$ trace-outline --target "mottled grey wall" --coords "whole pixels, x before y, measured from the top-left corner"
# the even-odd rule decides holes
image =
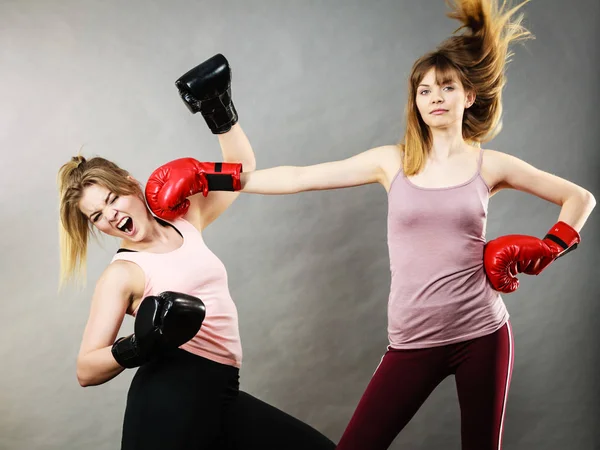
[[[82,390],[75,379],[75,362],[95,280],[113,255],[117,243],[107,239],[91,246],[87,289],[57,294],[58,261],[56,172],[84,144],[84,154],[109,157],[143,181],[157,165],[180,156],[218,160],[219,144],[199,116],[189,115],[172,82],[184,72],[219,51],[227,56],[233,68],[233,95],[242,123],[254,146],[259,167],[287,164],[304,165],[347,157],[373,146],[395,142],[401,135],[407,76],[413,61],[452,32],[458,24],[446,18],[443,0],[223,1],[77,1],[3,0],[0,6],[0,102],[2,310],[0,333],[0,449],[118,449],[126,392],[134,371],[128,371],[105,385]],[[339,438],[386,346],[386,308],[389,280],[386,234],[386,194],[381,187],[373,186],[284,197],[245,196],[205,233],[208,244],[228,267],[232,295],[238,305],[245,356],[241,387],[319,428],[335,441]],[[592,450],[599,417],[598,357],[600,240],[596,213],[584,228],[582,246],[536,278],[523,277],[521,290],[504,298],[511,313],[516,342],[516,359],[505,428],[505,449]],[[526,6],[527,24],[538,38],[517,49],[505,93],[505,131],[488,146],[519,156],[536,166],[579,183],[599,196],[598,55],[596,51],[600,5],[596,0],[534,0]],[[459,410],[452,378],[438,388],[394,444],[393,448],[459,449]],[[557,218],[560,208],[524,194],[504,191],[491,200],[487,238],[509,233],[544,234]],[[130,332],[133,320],[127,318],[122,333]]]

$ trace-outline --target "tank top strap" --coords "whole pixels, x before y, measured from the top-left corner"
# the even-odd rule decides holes
[[[483,159],[483,154],[484,150],[482,149],[479,150],[479,151],[477,167],[477,173],[480,174],[481,172],[482,163]]]

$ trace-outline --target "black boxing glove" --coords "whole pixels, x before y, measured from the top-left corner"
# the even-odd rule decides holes
[[[136,315],[133,334],[119,339],[112,345],[112,353],[114,358],[122,367],[129,368],[138,367],[159,355],[164,350],[176,348],[191,340],[199,331],[205,316],[205,306],[201,299],[189,295],[170,291],[166,291],[156,296],[149,296],[143,299]]]
[[[227,59],[221,54],[217,54],[189,71],[178,79],[175,84],[183,101],[192,113],[201,113],[213,134],[221,134],[230,130],[232,126],[238,122],[238,116],[231,97],[231,71]]]

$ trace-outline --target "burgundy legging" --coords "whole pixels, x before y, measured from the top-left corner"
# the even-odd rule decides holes
[[[338,450],[386,450],[398,434],[408,423],[438,384],[449,375],[454,373],[461,413],[462,450],[501,450],[501,444],[506,403],[513,366],[513,342],[511,324],[507,323],[497,331],[489,335],[467,341],[439,347],[411,350],[388,349],[367,387],[337,447]]]

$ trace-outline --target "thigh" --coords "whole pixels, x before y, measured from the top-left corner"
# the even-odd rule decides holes
[[[189,450],[212,449],[221,437],[223,408],[227,382],[226,369],[223,374],[219,373],[218,365],[190,354],[176,354],[174,358],[169,357],[153,362],[139,368],[132,381],[128,395],[123,425],[122,450]]]
[[[456,370],[456,383],[461,412],[461,424],[462,446],[463,450],[500,450],[504,418],[513,365],[513,345],[512,330],[508,322],[501,329],[490,335],[472,341],[464,348],[465,354],[464,359],[458,366]]]
[[[332,450],[336,447],[333,442],[309,425],[241,390],[232,408],[231,415],[227,422],[228,448],[232,450],[253,449],[276,450]]]
[[[337,447],[342,450],[387,449],[401,430],[405,427],[438,384],[448,375],[443,348],[432,348],[415,350],[391,350],[386,353],[370,381]]]

